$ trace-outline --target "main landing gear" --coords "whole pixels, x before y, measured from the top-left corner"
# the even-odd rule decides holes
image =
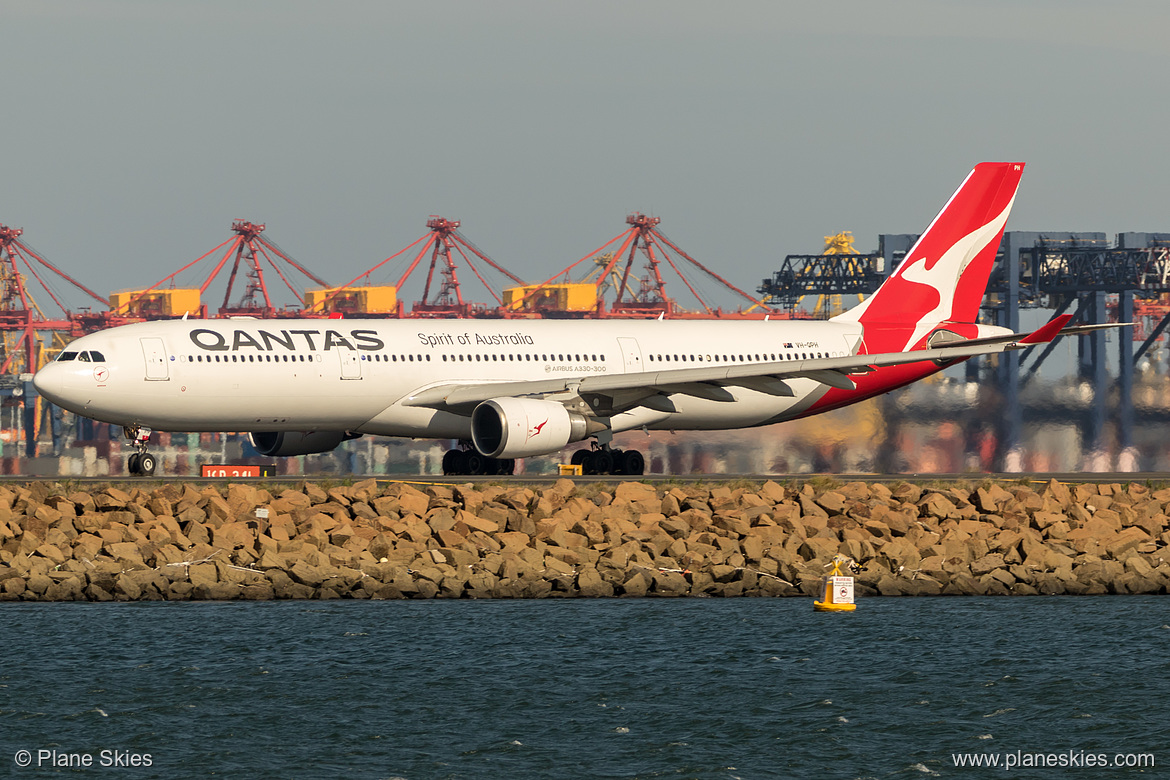
[[[513,475],[515,468],[515,459],[498,459],[485,456],[473,449],[451,449],[444,454],[442,465],[443,475]]]
[[[605,445],[593,450],[579,450],[572,455],[571,464],[583,466],[582,472],[587,475],[622,475],[639,476],[644,474],[645,462],[643,454],[636,450],[614,450]],[[443,475],[460,475],[506,476],[514,474],[516,460],[491,458],[481,454],[473,448],[448,450],[444,455],[442,463]]]
[[[148,428],[135,426],[125,426],[123,430],[124,436],[131,441],[136,451],[130,455],[127,461],[127,468],[130,474],[136,476],[150,476],[154,474],[157,464],[156,458],[146,450],[152,430]]]
[[[645,465],[645,459],[641,452],[634,450],[620,450],[610,449],[607,445],[603,445],[597,449],[591,450],[579,450],[574,453],[571,460],[572,465],[581,465],[584,475],[600,475],[604,474],[640,476],[644,473]]]

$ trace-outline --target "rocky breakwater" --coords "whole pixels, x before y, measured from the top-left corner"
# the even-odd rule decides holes
[[[348,486],[262,489],[253,485],[74,488],[42,483],[0,488],[0,601],[372,598],[504,598],[537,597],[813,595],[829,561],[840,552],[859,563],[858,591],[863,595],[1167,593],[1170,588],[1170,564],[1163,557],[1170,542],[1170,490],[1152,490],[1145,485],[976,483],[939,486],[817,482],[788,485],[578,485],[566,479],[547,487],[413,485],[367,481]]]

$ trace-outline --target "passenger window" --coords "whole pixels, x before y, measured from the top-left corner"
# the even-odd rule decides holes
[[[425,359],[428,363],[431,359],[431,358],[430,354],[425,355]],[[422,359],[422,356],[420,356],[420,359]]]

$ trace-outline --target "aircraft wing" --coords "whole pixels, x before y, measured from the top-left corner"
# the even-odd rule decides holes
[[[641,406],[675,412],[666,395],[680,394],[717,401],[735,400],[725,387],[738,386],[777,396],[793,396],[794,392],[785,380],[805,378],[836,388],[848,390],[857,388],[850,375],[869,373],[877,368],[927,361],[943,364],[979,355],[992,354],[1048,342],[1060,335],[1084,332],[1101,326],[1064,327],[1072,315],[1061,315],[1033,332],[951,342],[932,348],[895,353],[863,354],[838,357],[673,369],[604,375],[575,376],[541,380],[468,383],[447,383],[420,389],[401,401],[406,406],[425,407],[469,414],[474,406],[491,398],[530,396],[546,397],[564,394],[602,396],[612,399],[606,406],[615,411]]]

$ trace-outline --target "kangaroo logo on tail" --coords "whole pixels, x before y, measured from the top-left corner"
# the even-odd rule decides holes
[[[975,167],[912,248],[898,268],[870,299],[834,319],[845,322],[857,322],[864,326],[864,351],[871,353],[909,350],[941,323],[974,323],[1024,167],[1024,163],[981,163]]]

